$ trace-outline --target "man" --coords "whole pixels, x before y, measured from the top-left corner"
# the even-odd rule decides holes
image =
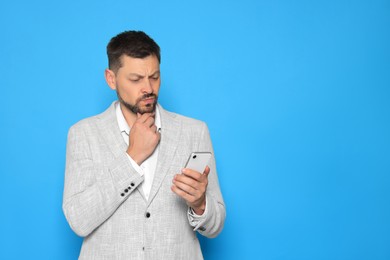
[[[70,128],[68,138],[64,194],[63,201],[63,211],[72,229],[84,239],[80,254],[80,259],[203,259],[196,231],[207,237],[215,237],[221,232],[225,218],[225,207],[218,183],[214,155],[203,173],[188,169],[183,169],[191,152],[213,152],[208,130],[205,123],[166,111],[157,102],[160,85],[160,47],[144,32],[126,31],[111,39],[107,47],[109,66],[105,71],[105,76],[108,86],[117,92],[118,99],[102,114],[82,120]]]

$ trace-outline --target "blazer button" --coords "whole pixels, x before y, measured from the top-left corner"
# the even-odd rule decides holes
[[[128,191],[128,189],[123,190],[127,193]]]
[[[133,187],[135,184],[132,182],[130,185]]]
[[[123,193],[121,193],[122,198],[124,196],[126,195]]]
[[[148,218],[152,215],[148,212],[145,214],[146,218]]]

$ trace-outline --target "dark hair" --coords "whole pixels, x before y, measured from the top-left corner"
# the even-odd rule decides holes
[[[124,54],[131,57],[136,58],[144,58],[150,55],[155,55],[160,63],[160,48],[155,41],[142,31],[124,31],[111,39],[107,46],[107,51],[109,66],[110,69],[116,71],[121,67],[121,58]]]

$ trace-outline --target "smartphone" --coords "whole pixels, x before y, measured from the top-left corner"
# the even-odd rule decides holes
[[[208,164],[212,154],[210,153],[212,152],[193,152],[189,157],[187,162],[185,168],[188,168],[194,170],[203,174],[203,173],[205,169]]]

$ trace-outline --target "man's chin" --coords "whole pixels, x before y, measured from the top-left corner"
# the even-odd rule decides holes
[[[151,105],[149,106],[144,106],[137,111],[139,111],[138,113],[142,114],[147,113],[151,113],[155,111],[156,109],[156,105]]]

